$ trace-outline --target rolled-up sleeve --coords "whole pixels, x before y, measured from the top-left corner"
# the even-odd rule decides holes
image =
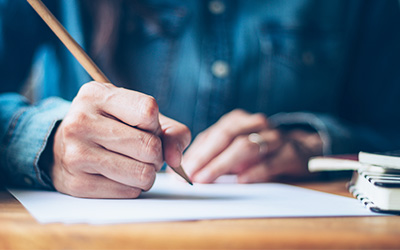
[[[57,122],[63,119],[69,108],[70,103],[59,98],[50,98],[33,105],[32,105],[21,95],[10,93],[10,94],[0,94],[0,133],[1,137],[0,160],[1,175],[3,175],[3,181],[10,186],[14,186],[36,188],[52,188],[49,177],[39,168],[38,164],[40,156],[48,143],[48,139]]]

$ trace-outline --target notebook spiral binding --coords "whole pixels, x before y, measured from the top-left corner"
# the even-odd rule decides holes
[[[349,185],[349,190],[352,195],[356,198],[367,208],[374,212],[377,212],[381,210],[367,197],[358,191],[355,187],[356,186],[351,185],[350,187]]]
[[[348,189],[352,195],[360,201],[364,206],[365,207],[369,209],[373,212],[380,213],[392,214],[396,215],[400,215],[400,211],[383,210],[378,207],[367,197],[358,191],[353,184],[350,183]]]

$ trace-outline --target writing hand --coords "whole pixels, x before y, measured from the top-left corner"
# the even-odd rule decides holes
[[[54,163],[50,171],[53,184],[58,191],[78,197],[105,198],[137,198],[143,190],[149,190],[155,181],[156,172],[163,166],[163,146],[169,153],[173,143],[179,142],[181,146],[185,147],[185,140],[175,139],[168,139],[164,146],[162,145],[163,129],[160,124],[159,112],[157,104],[154,98],[137,92],[115,87],[111,84],[102,84],[95,82],[84,84],[73,101],[69,112],[57,129],[54,138],[53,150],[54,154]],[[179,158],[179,154],[176,150],[168,160]],[[164,126],[174,127],[177,123],[163,122]],[[176,131],[182,131],[182,124]],[[174,133],[169,137],[174,138]]]

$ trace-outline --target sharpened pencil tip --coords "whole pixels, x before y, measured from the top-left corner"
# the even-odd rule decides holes
[[[193,183],[192,182],[183,169],[182,166],[177,167],[179,168],[175,168],[171,167],[172,170],[180,176],[188,183],[193,186]]]

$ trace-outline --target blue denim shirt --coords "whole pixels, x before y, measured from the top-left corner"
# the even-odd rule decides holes
[[[277,126],[310,126],[319,132],[324,143],[324,153],[355,153],[360,150],[377,151],[400,148],[400,83],[399,59],[400,55],[400,14],[398,1],[344,0],[329,1],[307,0],[211,0],[149,0],[135,1],[133,5],[124,3],[119,14],[120,22],[113,66],[100,65],[113,83],[152,95],[157,99],[162,113],[188,125],[194,135],[205,129],[229,111],[239,108],[252,112],[262,112]],[[41,188],[50,187],[48,178],[41,172],[38,161],[54,126],[68,111],[69,103],[76,94],[81,85],[90,80],[89,76],[38,17],[25,0],[0,0],[0,49],[1,93],[12,92],[0,95],[1,174],[9,184]],[[78,0],[46,0],[45,2],[82,46],[90,52],[93,46],[91,37],[94,29],[86,9]],[[28,80],[33,88],[33,104],[18,94]]]

